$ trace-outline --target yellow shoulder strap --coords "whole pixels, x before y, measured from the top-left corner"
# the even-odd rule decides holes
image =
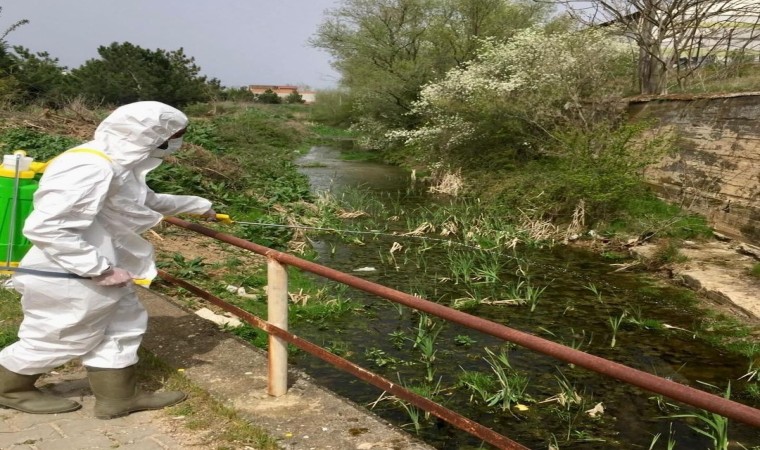
[[[54,160],[60,156],[66,153],[87,153],[91,154],[96,155],[106,160],[110,163],[112,161],[110,157],[103,152],[102,151],[88,148],[73,148],[75,149],[68,150],[62,153],[50,160],[46,162],[40,167],[35,171],[39,173],[43,173],[48,165]]]
[[[103,152],[99,150],[92,149],[86,148],[74,148],[63,153],[86,153],[93,154],[105,159],[110,162],[111,162],[111,158]]]

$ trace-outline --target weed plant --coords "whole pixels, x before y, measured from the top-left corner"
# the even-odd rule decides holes
[[[651,330],[661,330],[665,328],[662,322],[655,319],[651,319],[643,317],[641,309],[639,306],[631,306],[625,313],[626,319],[626,323],[634,325],[640,328]]]
[[[511,366],[507,352],[502,350],[497,354],[488,348],[484,348],[487,356],[483,358],[490,368],[492,373],[488,374],[480,372],[463,370],[463,374],[459,378],[458,385],[463,386],[471,392],[471,400],[482,402],[487,406],[503,412],[510,412],[513,405],[523,401],[531,401],[526,391],[529,383],[528,378]]]
[[[688,426],[698,433],[709,438],[712,443],[713,450],[729,450],[728,423],[728,419],[718,414],[702,410],[699,410],[692,413],[686,414],[680,414],[668,416],[668,418],[683,418],[696,420],[703,427],[693,425]],[[724,395],[726,399],[730,398],[731,388],[729,383]]]
[[[505,351],[501,351],[498,355],[491,350],[487,348],[485,350],[487,354],[486,361],[491,368],[496,377],[496,386],[495,390],[487,400],[487,406],[496,406],[502,411],[510,411],[512,405],[529,398],[526,394],[527,387],[529,382],[528,378],[524,375],[514,370],[509,361],[508,355]]]
[[[599,303],[603,303],[602,294],[601,290],[593,283],[589,283],[583,288],[585,288],[593,293]]]
[[[37,161],[47,161],[66,150],[81,143],[81,140],[67,136],[53,135],[40,132],[25,128],[12,128],[3,131],[0,135],[0,148],[3,154],[9,154],[16,150],[23,150],[27,152],[27,156],[33,157]]]
[[[465,348],[469,348],[478,341],[476,341],[476,340],[471,337],[467,335],[458,335],[454,337],[454,341],[455,345],[464,347]]]
[[[490,374],[477,371],[469,371],[463,370],[463,373],[459,377],[457,385],[463,387],[469,391],[470,391],[470,402],[476,402],[486,404],[493,394],[491,394],[495,389],[495,378]]]
[[[514,282],[508,284],[506,290],[509,298],[519,305],[530,305],[530,312],[534,312],[543,293],[547,286],[537,287],[532,284],[528,278],[522,278],[522,277]]]
[[[754,277],[752,278],[760,279],[760,263],[755,263],[749,271],[750,276]]]
[[[668,438],[665,449],[670,450],[675,450],[676,446],[675,434],[673,428],[672,423],[670,423]],[[648,450],[654,450],[656,445],[660,438],[662,434],[658,433],[653,436],[653,437]]]
[[[564,437],[564,442],[568,443],[574,441],[603,441],[590,435],[589,432],[581,428],[584,420],[588,417],[586,411],[589,404],[589,400],[586,396],[585,392],[579,392],[577,387],[572,383],[568,379],[562,371],[558,370],[558,375],[555,375],[555,379],[559,388],[559,392],[555,395],[541,402],[542,403],[552,403],[555,405],[552,410],[562,424]]]
[[[406,401],[394,396],[387,396],[385,392],[372,404],[375,405],[382,401],[389,401],[403,409],[411,421],[410,425],[412,425],[418,435],[421,431],[423,426],[431,422],[432,414],[421,409]],[[433,400],[440,395],[441,390],[440,379],[436,384],[427,383],[420,385],[409,385],[399,378],[399,384],[408,390],[422,397]]]
[[[0,349],[1,349],[17,341],[18,328],[22,319],[22,312],[18,294],[14,290],[8,289],[0,289]]]
[[[626,316],[626,312],[623,312],[619,317],[611,316],[608,318],[609,322],[612,332],[610,346],[612,348],[616,347],[616,339],[619,328]]]
[[[206,270],[206,265],[203,261],[203,257],[197,257],[190,260],[186,259],[181,253],[175,253],[172,257],[171,261],[161,261],[157,262],[157,267],[164,269],[179,278],[184,279],[191,279],[204,278],[208,277]]]
[[[437,352],[436,343],[437,338],[443,327],[441,323],[435,320],[431,316],[424,314],[420,314],[413,346],[420,352],[420,360],[423,364],[425,368],[425,375],[424,380],[428,383],[434,382],[436,355]]]
[[[680,251],[680,245],[679,241],[672,239],[665,239],[657,243],[655,251],[651,260],[651,264],[657,267],[669,264],[684,263],[687,259]]]

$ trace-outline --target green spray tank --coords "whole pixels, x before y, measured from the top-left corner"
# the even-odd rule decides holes
[[[3,155],[3,163],[0,169],[0,258],[4,258],[4,267],[17,267],[21,259],[33,245],[23,234],[24,222],[33,210],[33,196],[38,187],[40,174],[44,171],[45,163],[37,163],[22,150],[17,150],[12,155]],[[0,273],[10,273],[5,270]]]

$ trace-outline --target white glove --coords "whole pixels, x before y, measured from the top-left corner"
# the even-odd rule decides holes
[[[100,275],[92,278],[95,283],[100,286],[112,286],[121,287],[125,286],[132,281],[133,277],[128,271],[117,267],[110,268]]]
[[[218,221],[217,216],[216,218],[217,213],[213,209],[209,209],[209,210],[202,214],[201,215],[200,217],[209,222],[214,222]]]

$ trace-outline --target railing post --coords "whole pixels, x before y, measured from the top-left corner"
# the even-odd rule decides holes
[[[268,262],[268,284],[267,288],[268,304],[268,313],[267,322],[284,330],[288,331],[288,276],[286,266],[269,257]],[[268,338],[268,363],[269,369],[268,392],[270,396],[280,396],[287,393],[287,364],[287,342],[283,339],[270,334]]]

